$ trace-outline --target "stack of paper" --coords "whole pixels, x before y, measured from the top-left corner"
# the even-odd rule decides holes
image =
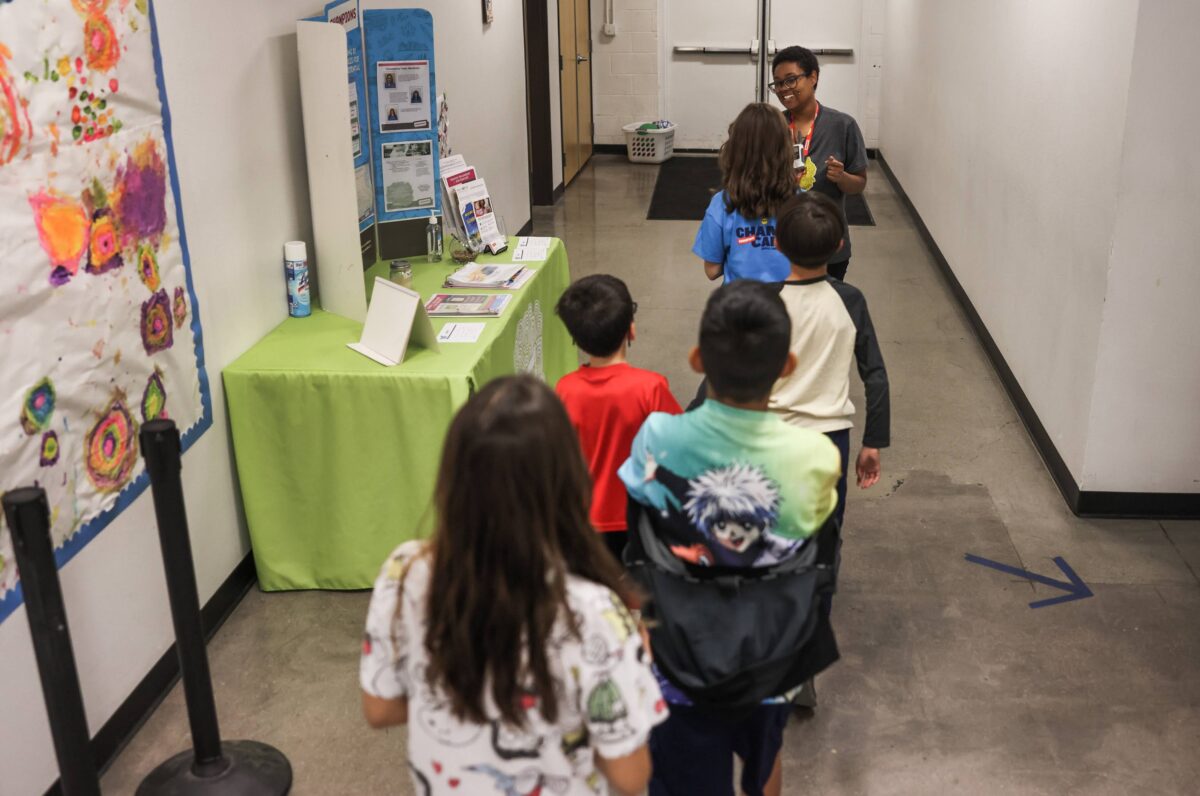
[[[533,271],[520,265],[512,264],[490,264],[470,263],[449,276],[445,281],[444,286],[450,288],[480,288],[514,290],[519,289],[533,276]]]
[[[549,247],[553,239],[548,237],[519,237],[513,252],[513,262],[541,262],[547,260]]]

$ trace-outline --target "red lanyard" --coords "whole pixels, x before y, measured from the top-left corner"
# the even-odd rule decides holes
[[[816,103],[816,110],[808,133],[805,137],[802,146],[801,159],[807,161],[811,145],[812,137],[816,122],[819,115],[820,109],[819,103]],[[789,123],[794,143],[796,138],[796,131],[794,118]]]

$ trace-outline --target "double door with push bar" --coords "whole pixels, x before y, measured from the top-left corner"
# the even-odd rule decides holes
[[[863,27],[863,0],[664,0],[664,18],[660,22],[665,37],[665,85],[667,118],[677,124],[675,148],[716,150],[726,137],[728,125],[748,102],[767,101],[781,107],[765,87],[771,80],[771,60],[779,48],[798,44],[813,50],[822,63],[818,97],[821,102],[857,117],[860,105],[861,82],[858,59]]]

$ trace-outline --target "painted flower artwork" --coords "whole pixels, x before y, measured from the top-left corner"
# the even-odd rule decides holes
[[[0,327],[7,335],[0,373],[9,388],[0,392],[0,435],[0,492],[34,484],[46,492],[57,561],[64,565],[145,489],[148,482],[137,443],[141,423],[169,416],[179,425],[185,451],[212,421],[200,326],[187,253],[167,116],[166,85],[154,37],[153,6],[146,0],[5,0],[0,3],[0,264]],[[0,622],[20,604],[22,597],[7,526],[0,525]]]

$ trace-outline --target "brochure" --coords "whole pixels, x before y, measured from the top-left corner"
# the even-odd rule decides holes
[[[485,182],[481,178],[453,187],[455,195],[467,238],[464,242],[474,251],[479,251],[485,248],[495,254],[507,248],[506,240],[499,229]]]
[[[439,171],[441,179],[443,215],[451,225],[451,233],[461,242],[466,244],[467,236],[454,191],[455,186],[476,180],[476,173],[473,167],[468,166],[461,154],[443,158],[439,162]]]
[[[460,316],[495,317],[501,314],[513,297],[508,294],[450,294],[440,293],[432,296],[426,303],[426,311],[432,317]]]
[[[533,276],[534,272],[518,264],[490,264],[470,263],[452,274],[445,281],[444,287],[455,288],[481,288],[511,290],[519,289]]]

